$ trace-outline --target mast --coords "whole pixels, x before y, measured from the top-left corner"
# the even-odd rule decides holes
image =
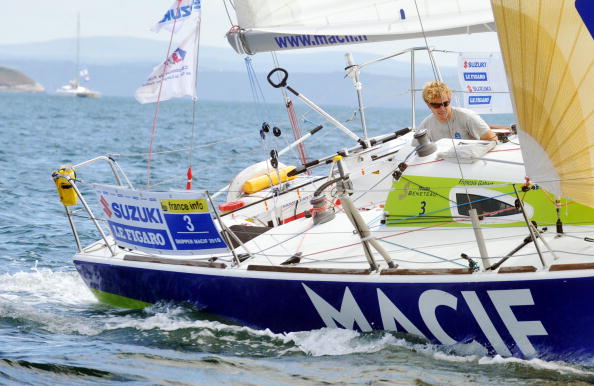
[[[77,25],[76,46],[76,56],[75,77],[75,84],[76,88],[78,88],[79,82],[79,68],[80,66],[79,61],[80,37],[80,12],[78,12],[77,15]]]

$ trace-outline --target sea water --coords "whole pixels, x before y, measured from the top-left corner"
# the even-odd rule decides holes
[[[481,350],[445,348],[404,335],[385,332],[364,333],[330,328],[307,332],[275,334],[232,324],[201,313],[188,304],[159,303],[142,310],[117,309],[98,302],[80,279],[71,262],[76,246],[50,174],[62,164],[81,162],[108,153],[123,167],[134,186],[183,190],[187,168],[191,164],[194,176],[193,188],[216,192],[243,168],[268,157],[272,149],[280,150],[291,142],[292,134],[283,106],[199,101],[194,111],[190,100],[162,102],[155,120],[155,105],[139,105],[131,98],[82,99],[44,95],[0,94],[0,127],[3,141],[0,147],[0,371],[0,384],[54,385],[59,384],[253,384],[555,384],[571,382],[594,383],[594,363],[569,363],[482,356]],[[325,127],[305,143],[310,160],[356,145],[353,141],[314,113],[298,105],[297,113],[303,133],[322,123]],[[367,109],[369,135],[376,135],[410,126],[406,109]],[[104,161],[78,169],[78,176],[90,202],[95,200],[89,183],[114,183],[112,174]],[[330,112],[360,135],[358,116],[353,119],[353,108],[327,107]],[[98,239],[92,225],[81,211],[76,220],[83,245]],[[281,129],[280,138],[268,133],[262,142],[259,129],[265,120]],[[492,123],[510,123],[511,116],[486,117]],[[280,159],[289,165],[297,163],[295,152]],[[150,141],[153,151],[148,169]]]

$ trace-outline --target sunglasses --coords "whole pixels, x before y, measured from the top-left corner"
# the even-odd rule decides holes
[[[450,103],[450,101],[445,101],[441,103],[434,103],[430,102],[429,105],[433,108],[437,109],[443,106],[444,107],[448,107]]]

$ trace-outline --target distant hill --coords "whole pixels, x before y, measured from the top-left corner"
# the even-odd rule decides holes
[[[80,63],[89,70],[91,80],[85,85],[107,96],[131,96],[157,64],[163,60],[167,49],[167,42],[125,37],[81,38]],[[318,104],[353,105],[356,99],[351,80],[344,78],[344,54],[340,52],[321,52],[313,50],[302,50],[297,52],[277,54],[278,62],[289,71],[289,83]],[[45,85],[51,93],[74,77],[76,39],[59,39],[45,42],[13,45],[0,45],[0,65],[8,65],[19,69]],[[230,48],[201,46],[199,56],[199,98],[208,100],[251,101],[252,95],[243,57],[237,54]],[[405,62],[391,60],[366,68],[362,73],[364,101],[367,106],[396,106],[410,103],[410,97],[406,92],[410,87],[409,79],[410,65]],[[272,88],[265,79],[268,72],[274,68],[271,54],[259,54],[250,58],[267,101],[276,101],[280,92]],[[428,64],[416,68],[417,89],[425,82],[433,79],[433,74]],[[454,68],[441,68],[446,81],[457,82]],[[378,55],[355,53],[355,62],[362,63],[375,59]]]
[[[0,92],[27,92],[36,93],[45,91],[44,87],[22,73],[14,69],[0,66]]]
[[[105,65],[139,63],[150,63],[154,65],[163,60],[168,46],[168,42],[145,39],[125,37],[91,37],[80,39],[80,59],[81,65]],[[0,45],[0,58],[4,60],[27,59],[49,61],[75,61],[76,39],[70,39],[59,39],[42,42],[19,44]],[[324,73],[342,70],[345,66],[344,51],[321,51],[313,49],[303,49],[298,51],[278,53],[277,57],[282,67],[291,62],[292,71],[310,73]],[[200,46],[200,64],[203,69],[217,71],[244,71],[245,67],[242,56],[235,53],[231,47]],[[390,75],[410,72],[410,68],[407,62],[391,60],[368,67],[365,71],[376,74]],[[272,68],[271,54],[264,53],[250,57],[256,70],[264,72]],[[357,63],[364,63],[377,58],[376,54],[355,53],[354,58]],[[417,69],[417,76],[432,76],[432,72],[429,66],[422,66]]]

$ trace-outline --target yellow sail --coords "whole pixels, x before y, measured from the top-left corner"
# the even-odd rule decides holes
[[[520,137],[527,176],[548,190],[594,208],[594,42],[590,11],[592,6],[581,0],[492,0],[492,4],[498,35],[517,118],[520,126]],[[589,10],[579,9],[582,5]]]

